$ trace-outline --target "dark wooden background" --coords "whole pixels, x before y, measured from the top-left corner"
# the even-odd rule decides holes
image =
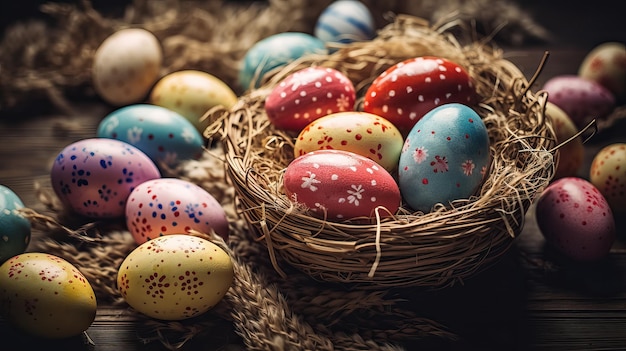
[[[420,346],[425,349],[486,350],[626,350],[626,242],[623,219],[618,217],[619,237],[608,258],[595,264],[577,264],[563,259],[546,248],[534,218],[534,207],[528,213],[523,232],[510,252],[497,265],[461,286],[441,292],[427,313],[436,317],[461,335],[457,343],[428,343]],[[68,115],[54,111],[31,116],[11,114],[0,121],[0,183],[12,188],[30,208],[42,209],[42,205],[35,195],[34,182],[46,182],[52,159],[61,148],[74,141],[94,135],[97,122],[112,109],[99,101],[74,101],[77,115]],[[505,47],[505,56],[517,64],[528,78],[532,75],[545,52],[550,52],[548,61],[537,83],[537,88],[554,75],[575,74],[585,54],[596,45],[606,41],[626,41],[626,29],[622,13],[615,8],[617,2],[603,0],[576,5],[567,1],[522,1],[522,7],[532,13],[535,19],[554,34],[555,39],[547,43],[534,43],[521,47]],[[139,341],[135,333],[136,321],[122,310],[100,305],[97,318],[88,332],[96,346],[87,345],[82,337],[53,341],[37,340],[17,332],[0,320],[0,350],[40,349],[117,351],[148,350],[163,350],[162,344],[154,343],[145,345]],[[608,130],[601,130],[586,146],[586,162],[579,175],[587,178],[589,162],[599,149],[612,142],[626,142],[626,129],[622,122]],[[3,2],[0,6],[0,22],[4,26],[31,16],[38,16],[36,8],[40,1]],[[205,344],[202,338],[191,342],[186,350],[237,349],[237,336],[232,334],[232,342],[229,346]],[[96,2],[99,6],[119,7],[124,1]]]

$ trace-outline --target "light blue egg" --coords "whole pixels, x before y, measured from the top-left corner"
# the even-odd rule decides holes
[[[30,221],[17,211],[25,206],[22,201],[14,191],[6,186],[0,184],[0,265],[8,259],[16,255],[24,253],[30,242],[31,236],[31,225]]]
[[[401,193],[406,203],[415,210],[430,212],[435,204],[440,203],[447,207],[454,200],[469,198],[479,187],[488,169],[490,160],[488,131],[480,116],[468,106],[456,102],[436,107],[423,116],[414,126],[407,136],[400,156],[398,177]]]
[[[160,106],[148,104],[135,104],[120,108],[105,116],[98,126],[97,131],[97,137],[116,139],[131,144],[143,152],[158,166],[164,165],[175,166],[182,161],[196,159],[202,155],[204,143],[203,137],[194,125],[184,117],[176,112]]]
[[[346,43],[368,40],[374,38],[375,30],[374,20],[368,8],[362,2],[355,0],[340,0],[332,3],[321,13],[316,23],[314,31],[315,36],[325,42]]]
[[[269,36],[259,41],[249,49],[243,59],[242,66],[239,73],[239,84],[241,88],[246,89],[259,87],[262,81],[263,76],[275,68],[286,65],[296,59],[308,54],[317,53],[327,53],[324,42],[310,34],[298,32],[284,32]]]

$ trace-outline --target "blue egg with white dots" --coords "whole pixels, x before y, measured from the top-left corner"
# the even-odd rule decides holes
[[[158,167],[164,166],[175,167],[182,161],[199,159],[203,153],[204,139],[198,130],[188,119],[176,112],[161,106],[149,104],[133,104],[118,109],[105,116],[98,125],[97,132],[97,137],[111,138],[123,141],[136,147],[142,151],[152,159]]]
[[[16,255],[24,253],[29,244],[31,237],[31,222],[18,211],[24,207],[24,203],[13,190],[6,186],[0,184],[0,265],[8,259]]]
[[[284,66],[303,56],[310,54],[324,54],[328,52],[323,41],[309,34],[301,32],[282,32],[265,38],[259,41],[250,48],[246,53],[243,59],[238,78],[238,82],[241,88],[247,90],[253,88],[258,88],[262,83],[264,78],[269,72]]]
[[[143,152],[134,146],[119,140],[107,138],[90,138],[83,139],[66,146],[55,158],[50,173],[51,184],[55,193],[68,210],[84,216],[97,219],[123,217],[128,196],[136,186],[148,180],[160,178],[161,174],[155,163]]]
[[[318,38],[327,43],[349,43],[359,41],[369,40],[373,38],[375,34],[375,27],[374,20],[370,11],[364,4],[356,0],[339,0],[330,4],[319,16],[314,29],[314,35]]]

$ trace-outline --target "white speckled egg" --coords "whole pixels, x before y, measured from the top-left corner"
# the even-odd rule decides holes
[[[347,43],[372,39],[375,33],[375,29],[374,20],[370,11],[362,2],[355,0],[339,0],[331,3],[320,15],[316,23],[314,30],[314,35],[325,42],[330,42]]]
[[[152,90],[149,99],[149,103],[167,108],[180,114],[189,120],[202,134],[208,123],[203,123],[200,119],[206,112],[212,108],[220,105],[228,109],[234,105],[237,101],[237,96],[233,90],[223,81],[216,77],[206,72],[195,70],[184,70],[170,73],[159,80]]]
[[[136,147],[150,157],[157,166],[164,164],[171,167],[175,167],[182,161],[199,159],[203,153],[204,139],[200,133],[193,124],[180,114],[164,107],[148,104],[134,104],[117,109],[105,116],[99,124],[97,130],[97,136],[103,138],[110,138],[123,141]]]
[[[182,179],[174,178],[161,178],[147,181],[137,186],[131,193],[126,205],[126,222],[129,230],[138,244],[142,243],[160,236],[171,234],[186,234],[193,230],[207,234],[213,231],[227,242],[229,229],[225,212],[220,203],[209,193],[198,185]]]
[[[447,206],[454,200],[469,198],[479,187],[489,167],[490,160],[489,139],[486,127],[479,115],[468,106],[456,103],[449,103],[435,108],[428,112],[416,123],[407,136],[399,159],[399,185],[403,198],[412,209],[429,213],[437,203]]]
[[[12,256],[23,253],[29,245],[31,237],[31,222],[17,211],[25,206],[23,202],[13,190],[3,185],[0,185],[0,265]]]
[[[585,57],[579,68],[578,75],[583,78],[595,81],[602,85],[612,92],[618,100],[626,100],[626,45],[619,42],[605,42],[592,49]]]
[[[273,70],[286,65],[295,60],[306,55],[315,53],[322,54],[327,53],[324,42],[310,34],[298,32],[282,32],[265,38],[254,44],[246,53],[243,59],[238,78],[239,84],[242,89],[247,90],[251,88],[258,88],[263,81],[265,75]]]
[[[77,268],[67,261],[57,256],[46,253],[33,252],[20,254],[12,257],[0,266],[0,310],[8,322],[20,329],[35,336],[53,339],[60,339],[78,335],[89,328],[95,318],[97,306],[96,298],[93,288],[85,277]]]
[[[555,179],[567,176],[575,176],[582,165],[584,160],[584,146],[581,136],[570,141],[558,149],[559,155],[559,160],[554,177]],[[551,121],[555,131],[556,140],[558,144],[563,143],[576,134],[578,130],[575,124],[563,110],[551,102],[546,102],[545,114]]]
[[[210,241],[194,236],[182,234],[173,234],[156,238],[140,245],[128,254],[119,269],[117,277],[118,289],[129,306],[150,317],[163,320],[181,320],[201,315],[209,310],[221,301],[232,284],[234,276],[234,269],[230,256],[226,251]]]
[[[51,184],[56,194],[67,208],[81,215],[93,218],[112,218],[124,216],[127,198],[134,187],[150,179],[160,178],[160,172],[152,160],[144,153],[135,147],[120,140],[104,138],[90,138],[77,141],[67,146],[59,153],[54,161],[50,174]]]
[[[140,102],[147,96],[150,90],[159,77],[163,59],[162,49],[159,40],[149,31],[139,28],[129,28],[117,31],[105,39],[100,45],[94,54],[92,70],[92,77],[95,90],[102,99],[111,104],[117,106]]]
[[[626,143],[612,143],[602,148],[593,158],[589,174],[591,183],[599,189],[615,213],[622,214],[626,213]]]
[[[541,193],[535,208],[537,223],[547,242],[558,251],[571,259],[579,261],[592,261],[601,259],[608,254],[616,238],[615,225],[613,214],[606,200],[594,185],[582,178],[576,177],[564,177],[553,182]]]

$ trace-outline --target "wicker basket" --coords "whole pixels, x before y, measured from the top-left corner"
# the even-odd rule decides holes
[[[321,281],[347,283],[373,288],[409,286],[432,287],[446,287],[472,276],[497,260],[512,244],[523,228],[525,215],[532,202],[553,177],[556,160],[554,130],[544,115],[546,95],[531,92],[532,80],[528,81],[514,64],[502,58],[501,51],[488,43],[469,39],[465,45],[450,27],[435,29],[419,18],[399,15],[392,23],[382,29],[374,40],[341,46],[331,54],[304,57],[267,75],[261,88],[246,93],[230,111],[211,111],[209,116],[214,122],[205,132],[206,136],[216,138],[219,133],[223,143],[228,176],[235,188],[238,210],[257,234],[259,242],[265,246],[278,274],[286,275],[281,267],[286,263]],[[341,222],[327,222],[307,214],[306,209],[295,206],[282,191],[282,174],[293,157],[295,136],[275,128],[268,120],[264,108],[264,100],[274,86],[291,73],[303,68],[316,65],[335,68],[344,73],[352,80],[361,96],[373,79],[388,67],[402,60],[423,55],[433,55],[450,59],[465,67],[474,80],[481,100],[476,109],[488,128],[491,146],[492,165],[487,178],[474,197],[457,201],[450,206],[440,206],[430,213],[413,212],[403,207],[392,218],[374,219],[369,223]]]

